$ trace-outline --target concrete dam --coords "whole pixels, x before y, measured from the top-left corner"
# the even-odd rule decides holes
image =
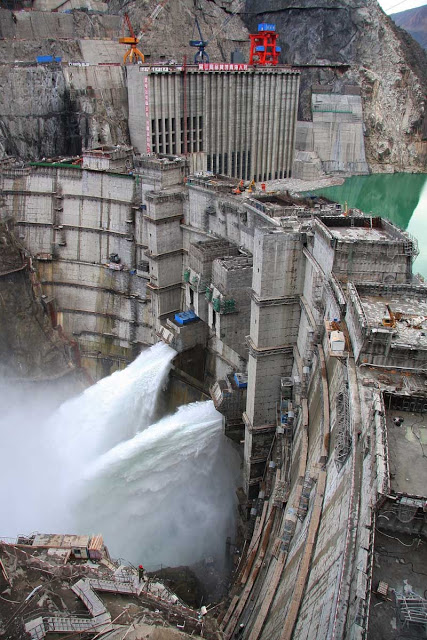
[[[426,637],[427,513],[425,450],[427,443],[427,286],[412,266],[419,251],[416,239],[387,220],[387,211],[375,216],[316,197],[296,194],[311,189],[326,175],[367,174],[363,108],[367,101],[355,79],[310,86],[311,121],[297,121],[300,82],[307,88],[301,65],[249,65],[243,62],[187,64],[171,60],[121,66],[122,49],[111,39],[120,26],[117,16],[23,12],[1,12],[0,21],[33,55],[45,32],[56,28],[62,61],[42,64],[15,61],[16,42],[9,53],[14,71],[4,74],[4,86],[11,93],[27,74],[26,99],[9,103],[1,121],[7,155],[0,160],[0,319],[5,328],[0,337],[4,433],[11,435],[4,456],[4,494],[8,523],[16,522],[16,539],[0,539],[1,634],[8,640],[51,637],[172,640],[200,637],[216,640],[370,640]],[[182,579],[180,564],[190,565],[205,586],[188,605],[189,579]],[[29,120],[25,105],[33,98],[38,111]],[[7,481],[13,476],[18,498],[12,501]],[[328,78],[334,65],[327,61],[320,71]],[[175,574],[161,573],[163,564],[174,565]],[[55,88],[46,96],[41,89],[48,84]]]
[[[83,156],[83,165],[39,162],[24,168],[9,166],[2,168],[3,218],[32,256],[32,268],[37,274],[47,312],[79,346],[80,360],[95,379],[131,361],[142,346],[162,340],[176,350],[175,366],[190,383],[209,394],[224,418],[225,433],[241,446],[243,458],[243,491],[239,491],[239,549],[229,601],[221,615],[222,637],[267,638],[377,638],[396,619],[396,639],[403,628],[418,631],[423,612],[426,521],[423,444],[425,436],[425,373],[427,350],[423,328],[427,315],[424,283],[412,273],[412,262],[418,251],[416,241],[384,218],[364,216],[356,210],[343,215],[339,206],[260,190],[236,195],[234,179],[201,174],[186,176],[186,160],[169,156],[140,156],[130,174],[110,170],[129,153],[126,149],[106,149]],[[411,562],[395,563],[403,544],[411,548]],[[101,158],[110,165],[105,171],[89,166]]]

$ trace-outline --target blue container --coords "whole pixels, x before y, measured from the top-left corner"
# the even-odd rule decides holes
[[[258,26],[258,31],[276,31],[276,25],[271,23],[260,23]]]
[[[37,56],[36,59],[38,63],[45,63],[60,62],[62,61],[62,57],[54,57],[50,55],[46,55],[42,56]]]
[[[182,312],[175,314],[174,318],[177,323],[181,325],[185,325],[195,321],[199,319],[197,315],[192,311],[184,311],[186,312]]]
[[[234,379],[236,383],[239,388],[247,388],[247,374],[235,373],[234,375]]]
[[[255,51],[263,52],[265,49],[265,47],[263,46],[257,46],[255,49]]]
[[[276,52],[281,52],[281,47],[280,46],[276,46]]]

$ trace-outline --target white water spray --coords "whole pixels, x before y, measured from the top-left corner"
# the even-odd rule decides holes
[[[126,369],[102,380],[79,396],[64,403],[47,421],[37,401],[28,409],[14,406],[0,418],[0,427],[6,446],[6,460],[0,485],[0,501],[4,506],[1,535],[14,535],[35,530],[50,532],[103,533],[112,555],[150,566],[161,564],[189,564],[207,555],[222,555],[226,536],[233,534],[233,515],[235,507],[235,491],[239,478],[239,456],[222,433],[222,420],[211,402],[194,403],[180,408],[175,414],[152,424],[157,396],[165,381],[175,352],[164,344],[158,344],[142,354]]]

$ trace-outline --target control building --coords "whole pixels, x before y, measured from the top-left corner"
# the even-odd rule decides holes
[[[286,66],[252,66],[245,64],[204,64],[190,66],[150,66],[136,65],[128,67],[129,123],[131,141],[141,154],[149,153],[188,155],[191,171],[210,171],[240,179],[262,181],[290,177],[294,153],[300,72]]]

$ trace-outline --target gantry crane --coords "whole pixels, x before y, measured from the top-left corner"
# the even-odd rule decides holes
[[[124,17],[131,37],[123,37],[119,39],[119,43],[127,44],[131,46],[124,56],[124,65],[128,61],[131,63],[140,61],[144,63],[145,58],[142,52],[136,47],[144,34],[149,30],[167,2],[169,0],[161,0],[156,6],[150,15],[143,24],[139,33],[138,36],[135,36],[128,14],[125,12]]]
[[[119,43],[130,45],[130,49],[125,53],[123,60],[124,65],[128,61],[131,63],[135,63],[139,61],[144,62],[145,60],[144,56],[140,50],[137,47],[139,40],[135,35],[129,17],[125,12],[124,17],[131,37],[123,37],[119,39]]]
[[[216,31],[214,31],[208,40],[204,40],[197,17],[195,17],[195,28],[196,26],[201,39],[194,39],[190,40],[189,45],[193,47],[197,47],[199,49],[195,56],[194,61],[195,64],[202,63],[209,63],[209,56],[206,50],[206,48],[210,41],[220,33],[224,29],[227,24],[236,14],[244,4],[245,0],[240,0],[234,9],[226,18]]]
[[[209,63],[209,56],[205,49],[209,41],[203,39],[203,37],[199,23],[197,17],[195,17],[195,25],[197,28],[200,38],[201,39],[196,40],[194,39],[190,40],[189,45],[193,47],[197,47],[198,51],[195,56],[194,61],[195,64],[202,63]]]

